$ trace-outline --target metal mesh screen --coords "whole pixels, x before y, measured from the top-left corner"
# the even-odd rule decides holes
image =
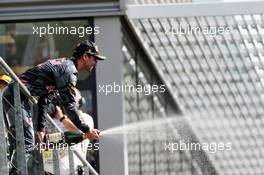
[[[161,75],[166,79],[167,83],[171,88],[185,113],[191,125],[200,141],[208,143],[228,143],[231,148],[229,151],[217,151],[214,153],[208,152],[210,158],[220,174],[260,174],[264,172],[263,167],[264,153],[262,149],[264,145],[262,131],[264,123],[263,117],[264,112],[263,105],[263,60],[264,42],[262,37],[264,32],[263,19],[263,14],[256,14],[254,15],[216,16],[200,17],[163,18],[151,19],[135,19],[130,21],[140,39],[144,44],[158,67]]]
[[[201,174],[200,170],[196,163],[191,160],[191,154],[187,151],[176,151],[172,154],[164,149],[164,144],[162,140],[149,139],[144,132],[139,129],[136,131],[136,135],[128,135],[127,140],[128,168],[129,174],[134,175],[142,174],[146,175],[159,174],[166,175],[178,173],[179,174]],[[169,116],[166,111],[164,102],[161,98],[154,94],[150,95],[146,95],[141,93],[129,93],[124,93],[125,97],[125,117],[126,123],[132,123],[140,121],[149,120],[153,120],[157,118],[165,118]],[[141,66],[140,67],[135,59],[144,59],[139,54],[133,55],[124,42],[124,44],[122,49],[124,57],[124,84],[136,85],[140,84],[144,85],[152,83],[146,78],[150,76],[143,72]],[[139,58],[135,58],[136,55]]]

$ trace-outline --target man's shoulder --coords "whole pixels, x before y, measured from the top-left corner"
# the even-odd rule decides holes
[[[66,69],[66,70],[69,72],[67,73],[74,74],[78,72],[74,63],[71,59],[67,59],[62,63],[64,64]]]
[[[48,60],[49,64],[50,64],[57,69],[61,70],[59,71],[60,73],[73,74],[78,72],[74,63],[70,58],[56,58],[58,59],[54,59]]]
[[[71,86],[75,87],[77,82],[78,77],[77,79],[78,72],[74,63],[71,59],[65,59],[65,61],[61,64],[65,67],[63,68],[64,70],[63,77],[69,80],[68,81],[68,82],[70,85]]]

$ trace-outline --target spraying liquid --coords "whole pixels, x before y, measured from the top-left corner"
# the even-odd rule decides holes
[[[180,124],[184,119],[181,117],[177,116],[175,117],[161,118],[142,121],[137,122],[120,126],[114,127],[100,132],[100,136],[103,137],[119,137],[124,135],[125,134],[131,136],[133,136],[141,134],[146,139],[156,140],[163,139],[169,135],[173,137],[177,134],[175,128],[176,125],[180,126]]]

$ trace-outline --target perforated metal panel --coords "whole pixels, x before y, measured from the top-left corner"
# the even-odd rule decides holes
[[[231,148],[230,150],[218,151],[215,153],[207,152],[219,174],[260,174],[264,173],[264,153],[263,148],[264,144],[262,131],[264,127],[263,89],[263,68],[264,42],[263,38],[264,30],[264,17],[263,13],[254,14],[253,11],[248,14],[225,15],[224,9],[222,15],[192,16],[194,17],[173,17],[130,19],[130,22],[134,29],[138,37],[151,59],[153,63],[157,66],[157,70],[164,79],[167,85],[173,94],[176,101],[180,104],[184,114],[188,120],[190,125],[194,130],[197,137],[203,143],[221,143],[228,144]],[[226,9],[227,14],[231,12]]]

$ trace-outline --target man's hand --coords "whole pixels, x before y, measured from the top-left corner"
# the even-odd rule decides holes
[[[100,130],[96,129],[91,129],[89,132],[85,133],[85,138],[89,139],[90,140],[96,140],[94,139],[98,140],[99,138]]]

